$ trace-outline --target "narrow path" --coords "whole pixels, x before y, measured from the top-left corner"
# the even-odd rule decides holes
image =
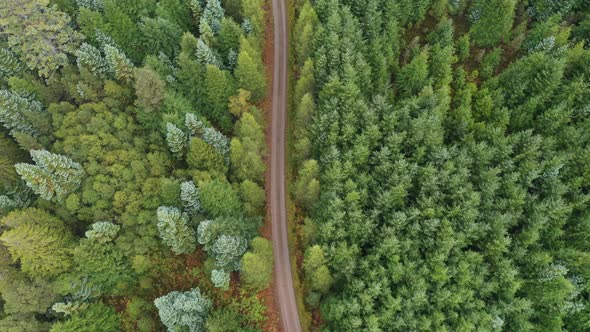
[[[289,251],[286,205],[285,167],[286,161],[286,129],[287,83],[288,53],[287,20],[285,0],[272,0],[274,23],[274,57],[271,124],[270,179],[270,202],[273,244],[275,263],[275,271],[274,275],[282,329],[283,332],[302,332],[298,313],[293,283]]]

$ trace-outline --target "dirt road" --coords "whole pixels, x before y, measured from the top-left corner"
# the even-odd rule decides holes
[[[302,332],[297,307],[292,276],[289,251],[286,205],[285,167],[286,161],[286,125],[288,50],[288,40],[286,6],[285,0],[272,0],[274,23],[274,57],[271,124],[270,175],[270,203],[272,226],[272,234],[275,264],[275,284],[280,314],[282,332]]]

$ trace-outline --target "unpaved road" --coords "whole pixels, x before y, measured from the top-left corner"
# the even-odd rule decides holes
[[[301,332],[302,330],[299,318],[293,284],[289,251],[286,203],[285,167],[286,161],[286,129],[288,50],[288,40],[286,6],[285,0],[272,0],[274,23],[274,57],[271,124],[270,175],[270,202],[273,244],[275,264],[274,276],[282,330],[284,332]]]

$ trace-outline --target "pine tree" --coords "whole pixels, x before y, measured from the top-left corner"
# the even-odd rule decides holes
[[[209,46],[201,39],[199,39],[197,45],[196,54],[196,58],[199,63],[203,65],[208,65],[210,64],[219,67],[221,66],[221,64],[217,57],[213,52]]]
[[[224,271],[225,270],[221,270],[213,269],[211,273],[211,280],[216,288],[220,288],[224,290],[225,290],[229,289],[230,279],[230,275],[229,273]]]
[[[210,254],[214,257],[216,266],[226,269],[233,270],[239,270],[239,263],[242,256],[247,251],[248,244],[246,239],[238,236],[221,235],[213,244]]]
[[[0,81],[8,79],[9,77],[16,76],[22,73],[24,69],[24,67],[17,58],[13,52],[8,49],[4,48],[0,48]]]
[[[226,162],[229,162],[229,139],[224,135],[218,131],[211,127],[204,129],[203,135],[202,137],[205,142],[210,145],[214,148],[225,158]]]
[[[161,206],[157,211],[157,215],[158,221],[157,226],[160,236],[165,244],[171,247],[172,251],[177,254],[185,254],[192,253],[196,248],[196,240],[194,230],[188,225],[189,219],[187,213],[182,213],[178,208]]]
[[[110,76],[112,72],[110,67],[105,58],[101,54],[100,50],[91,45],[87,43],[83,43],[80,48],[76,53],[77,59],[77,64],[79,68],[86,68],[98,78],[104,78]]]
[[[45,199],[50,200],[54,197],[59,201],[63,200],[67,195],[76,190],[80,186],[84,172],[81,165],[64,156],[51,153],[45,150],[30,150],[31,158],[37,163],[33,165],[21,163],[15,165],[17,172],[34,192]]]
[[[185,209],[192,214],[198,213],[200,210],[200,202],[199,193],[198,189],[192,181],[186,181],[181,184],[181,200],[183,201]]]
[[[179,158],[182,157],[187,146],[187,137],[185,133],[180,129],[171,123],[166,123],[166,140],[169,148],[172,153]]]
[[[187,113],[185,117],[185,125],[189,130],[191,134],[191,136],[195,136],[200,137],[203,133],[204,129],[204,125],[203,122],[198,119],[197,116],[192,113]]]
[[[160,318],[163,324],[167,327],[169,331],[181,331],[185,330],[189,332],[199,332],[203,331],[205,322],[212,305],[211,301],[203,295],[202,295],[198,287],[186,292],[180,292],[174,291],[156,299],[154,303],[159,312]]]
[[[121,227],[117,225],[110,222],[96,222],[91,225],[91,229],[85,232],[86,237],[98,243],[106,243],[114,240],[117,234]]]
[[[49,131],[49,121],[48,114],[44,111],[41,103],[14,92],[2,89],[0,92],[0,120],[6,128],[14,132],[24,132],[36,136],[43,132]]]
[[[207,25],[211,27],[212,30],[215,35],[219,32],[221,24],[221,20],[223,19],[224,15],[224,11],[219,0],[207,0],[205,8],[201,17],[201,21],[205,21]]]
[[[236,79],[238,88],[240,88],[251,92],[253,101],[260,101],[266,93],[266,85],[265,70],[260,55],[250,44],[246,39],[242,39],[235,72]]]
[[[48,277],[55,276],[69,269],[72,263],[70,253],[73,246],[73,238],[58,225],[36,224],[38,223],[27,222],[4,232],[0,237],[0,241],[8,248],[14,261],[20,261],[22,271],[28,274],[32,277]]]
[[[109,66],[111,72],[113,72],[116,79],[125,82],[131,82],[133,78],[134,70],[134,66],[132,63],[122,51],[115,47],[107,44],[106,43],[103,47],[105,55],[105,58]]]
[[[81,8],[85,8],[89,9],[93,11],[101,11],[104,7],[104,5],[103,0],[76,0],[76,2],[77,6]]]

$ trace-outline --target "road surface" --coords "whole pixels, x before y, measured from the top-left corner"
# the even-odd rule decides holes
[[[275,284],[280,315],[281,326],[283,332],[302,332],[297,307],[292,276],[289,251],[286,203],[285,166],[286,162],[286,128],[288,49],[287,20],[285,0],[272,0],[274,23],[274,55],[271,126],[270,177],[270,201],[273,245],[275,264]]]

